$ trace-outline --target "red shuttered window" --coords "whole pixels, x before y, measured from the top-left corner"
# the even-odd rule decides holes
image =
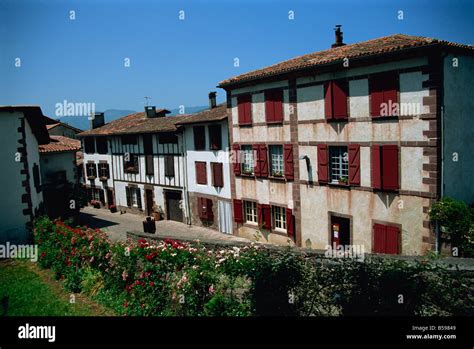
[[[212,185],[215,187],[222,187],[224,186],[223,179],[223,164],[221,163],[216,163],[212,162],[211,164],[212,178]]]
[[[283,121],[283,90],[278,89],[276,90],[269,90],[265,91],[265,107],[266,123],[279,123]]]
[[[398,227],[385,225],[376,223],[373,228],[374,237],[373,240],[373,253],[396,254],[400,254],[400,230]]]
[[[349,164],[349,184],[352,185],[360,185],[360,145],[354,144],[352,144],[348,146]]]
[[[213,203],[211,199],[203,198],[198,196],[197,201],[199,218],[203,219],[201,220],[213,221],[214,218],[212,209],[213,205]]]
[[[250,94],[246,94],[248,95],[241,95],[237,97],[238,103],[238,115],[239,125],[249,125],[252,123],[251,110],[251,103],[252,99]]]
[[[293,180],[294,178],[294,169],[293,150],[293,146],[290,144],[285,144],[284,147],[284,160],[285,178],[288,180]]]
[[[242,200],[234,199],[233,201],[234,221],[238,223],[243,223],[243,211]]]
[[[330,120],[345,119],[348,117],[347,98],[348,92],[348,85],[347,81],[343,80],[336,80],[336,81],[325,82],[325,115],[326,119]]]
[[[253,154],[255,155],[254,162],[254,175],[257,177],[268,177],[269,173],[268,164],[268,149],[266,145],[262,144],[256,144],[252,146]]]
[[[369,81],[371,116],[375,117],[394,116],[398,116],[398,107],[395,105],[398,101],[398,73],[387,73],[377,74],[370,77]]]
[[[271,206],[267,204],[258,204],[257,207],[259,224],[262,228],[270,230],[272,228],[271,221]]]
[[[235,175],[239,175],[241,174],[241,170],[240,145],[238,144],[233,144],[232,149],[233,147],[233,154],[232,158],[233,164],[232,162],[233,167],[233,171]]]
[[[197,184],[207,184],[207,177],[206,162],[195,162],[196,180]]]
[[[317,150],[318,172],[318,181],[323,183],[327,183],[328,181],[328,150],[327,145],[321,144],[317,146]]]
[[[398,145],[373,145],[371,152],[371,168],[372,186],[374,189],[391,190],[399,190],[399,176]]]
[[[292,210],[288,208],[286,208],[286,216],[287,232],[288,236],[294,238],[295,234],[294,219],[293,220]]]

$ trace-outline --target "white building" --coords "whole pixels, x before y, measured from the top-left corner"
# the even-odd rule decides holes
[[[39,106],[0,106],[0,130],[1,134],[0,141],[0,160],[3,166],[0,176],[0,181],[2,185],[2,198],[0,202],[0,243],[8,242],[13,243],[24,243],[30,239],[31,223],[36,216],[42,212],[43,198],[41,187],[40,160],[38,146],[49,142],[49,136],[44,121],[44,117]]]
[[[209,96],[211,108],[195,114],[176,124],[183,130],[186,165],[187,192],[192,225],[211,227],[224,233],[232,234],[232,219],[230,177],[228,125],[227,120],[227,109],[225,104],[216,105],[216,99],[215,92],[211,92]]]
[[[164,109],[158,110],[154,107],[146,107],[145,112],[132,114],[100,126],[100,122],[94,128],[79,135],[83,139],[84,147],[84,164],[88,191],[91,199],[99,200],[105,205],[115,204],[119,210],[189,223],[186,198],[184,194],[186,184],[184,167],[185,166],[183,140],[181,131],[177,128],[176,124],[189,116],[164,117],[169,111]]]

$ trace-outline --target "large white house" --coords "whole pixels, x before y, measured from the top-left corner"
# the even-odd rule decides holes
[[[209,95],[209,108],[178,122],[177,126],[183,129],[183,134],[186,164],[187,193],[189,205],[188,209],[191,215],[191,223],[194,225],[210,227],[224,233],[232,234],[232,214],[231,203],[228,126],[227,119],[227,109],[225,104],[216,105],[216,93],[212,91]]]
[[[0,106],[0,128],[1,132],[0,143],[0,160],[3,166],[0,176],[0,181],[2,185],[2,198],[0,202],[0,243],[24,243],[30,239],[31,223],[36,216],[42,212],[43,200],[40,169],[40,159],[38,146],[49,142],[49,136],[44,121],[44,117],[39,106]]]

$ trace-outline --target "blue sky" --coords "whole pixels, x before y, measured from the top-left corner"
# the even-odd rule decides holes
[[[170,109],[182,106],[207,105],[207,92],[218,90],[218,101],[225,101],[224,91],[215,87],[223,79],[300,55],[329,48],[334,39],[333,29],[335,24],[343,24],[344,42],[351,43],[397,33],[434,37],[462,43],[474,44],[474,1],[365,1],[303,1],[295,0],[267,1],[214,0],[174,1],[48,0],[0,0],[0,105],[23,104],[40,105],[46,115],[54,116],[55,104],[63,101],[96,103],[96,110],[117,109],[143,110],[144,96],[152,97],[150,104]],[[404,20],[397,20],[397,10],[404,11]],[[21,59],[21,68],[14,67],[17,56]],[[295,20],[289,20],[287,13],[294,10]],[[123,67],[125,58],[130,58],[130,68]],[[75,21],[68,18],[71,10],[75,11]],[[185,14],[185,20],[178,20],[181,9]],[[240,67],[233,67],[236,56],[240,61]]]

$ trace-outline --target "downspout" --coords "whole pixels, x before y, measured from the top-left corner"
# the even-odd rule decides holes
[[[188,225],[191,225],[190,209],[189,196],[188,188],[187,161],[187,155],[186,134],[186,129],[184,126],[182,135],[183,141],[183,156],[184,162],[183,166],[184,178],[184,183],[183,188],[185,200],[186,214],[186,220]]]

